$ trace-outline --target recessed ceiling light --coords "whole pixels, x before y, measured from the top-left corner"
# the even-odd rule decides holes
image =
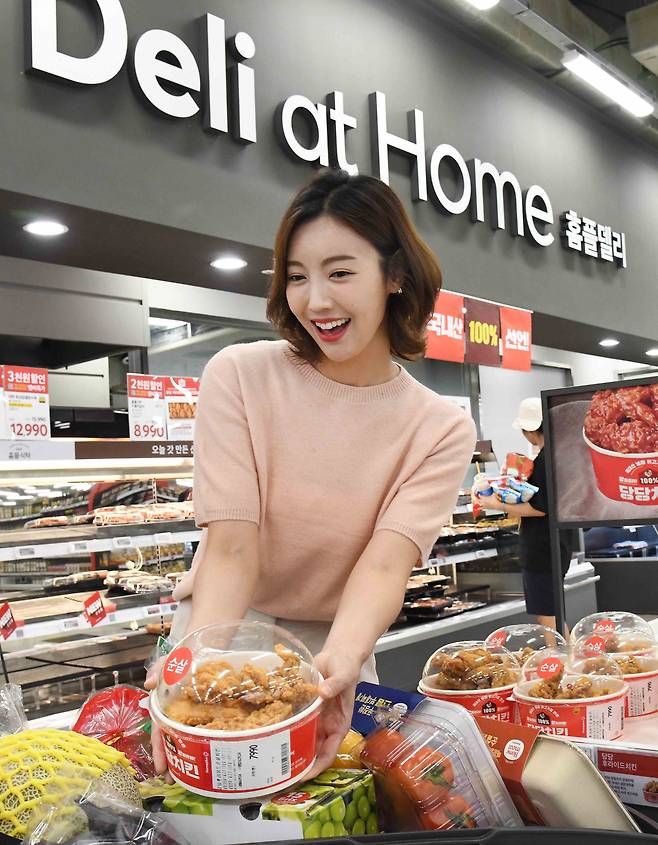
[[[227,271],[238,270],[247,266],[247,262],[238,257],[232,256],[221,256],[212,261],[210,266],[217,270]]]
[[[605,338],[599,341],[599,345],[603,347],[614,347],[619,345],[620,341],[614,338]]]
[[[650,357],[657,357],[658,355],[658,347],[654,347],[649,349],[648,349],[645,354]]]
[[[466,0],[470,5],[481,11],[484,11],[492,8],[498,4],[499,0]]]
[[[25,225],[23,229],[27,232],[34,235],[44,237],[53,237],[62,235],[69,231],[68,227],[65,225],[53,220],[37,220]]]
[[[185,321],[163,318],[149,317],[149,324],[151,328],[170,329],[177,328],[186,325]]]

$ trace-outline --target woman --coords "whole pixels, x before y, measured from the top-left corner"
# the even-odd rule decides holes
[[[532,397],[522,401],[512,426],[520,431],[537,452],[529,482],[539,488],[529,502],[517,504],[503,504],[499,496],[479,497],[479,503],[484,507],[503,511],[510,516],[521,518],[519,549],[525,599],[527,613],[536,617],[539,624],[555,629],[556,625],[549,528],[547,515],[549,506],[545,466],[542,406],[540,398]],[[569,567],[574,546],[572,532],[561,531],[560,536],[560,549],[563,577]]]
[[[425,558],[451,512],[474,445],[474,423],[457,407],[417,382],[391,358],[415,359],[424,353],[425,331],[442,279],[437,259],[416,233],[399,199],[387,185],[373,178],[323,170],[296,194],[283,218],[276,238],[274,272],[267,308],[268,317],[284,339],[233,346],[220,351],[208,364],[202,378],[196,425],[194,495],[197,523],[206,529],[192,570],[174,594],[181,603],[174,626],[174,638],[211,623],[240,618],[275,620],[307,643],[325,680],[319,690],[325,702],[316,772],[328,767],[350,723],[356,682],[375,679],[374,644],[399,613],[409,574],[419,557]]]

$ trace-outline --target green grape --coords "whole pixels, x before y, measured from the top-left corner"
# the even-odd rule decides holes
[[[321,830],[321,826],[319,821],[316,820],[310,823],[309,823],[304,826],[304,839],[319,839],[322,835]]]
[[[346,808],[345,804],[343,800],[339,798],[339,799],[334,801],[329,808],[330,812],[331,819],[336,822],[342,822],[346,815]]]
[[[330,811],[326,808],[324,808],[318,812],[316,818],[319,822],[323,824],[331,821]]]
[[[360,798],[366,795],[365,787],[360,786],[353,790],[352,797],[352,801],[357,804]]]
[[[358,816],[357,808],[356,804],[353,800],[351,803],[347,805],[344,821],[345,826],[350,830],[351,830],[354,823]]]
[[[368,817],[366,821],[366,833],[370,835],[378,833],[378,826],[377,817],[375,813],[371,813]]]
[[[352,835],[356,836],[365,834],[366,826],[364,820],[359,817],[355,822],[352,831]]]
[[[334,825],[335,829],[335,837],[347,837],[348,833],[345,827],[342,822],[338,822]]]
[[[335,834],[335,830],[333,822],[327,822],[322,825],[321,832],[321,836],[324,838],[332,838]]]
[[[367,791],[367,795],[368,799],[373,806],[376,804],[376,794],[374,782],[368,783]]]
[[[371,808],[370,803],[364,794],[357,802],[357,809],[358,815],[361,819],[365,821],[371,813]]]

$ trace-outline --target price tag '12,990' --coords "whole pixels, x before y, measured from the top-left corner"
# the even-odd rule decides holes
[[[128,373],[129,424],[131,440],[166,440],[166,409],[164,393],[164,378],[140,374]]]
[[[47,369],[6,365],[0,368],[0,439],[23,440],[44,440],[50,438],[50,417],[48,383],[48,373]]]

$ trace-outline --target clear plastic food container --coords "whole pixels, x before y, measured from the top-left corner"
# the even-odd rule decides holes
[[[286,787],[305,777],[315,761],[317,726],[321,703],[317,693],[320,678],[307,647],[284,629],[263,622],[237,622],[205,627],[188,636],[164,659],[157,688],[151,695],[151,713],[162,731],[169,770],[175,780],[191,791],[214,798],[243,798],[263,795]]]
[[[515,686],[513,694],[520,724],[549,734],[607,740],[617,739],[623,733],[625,700],[628,689],[613,658],[603,655],[584,658],[573,658],[564,651],[548,648],[530,657],[523,667],[523,680]]]
[[[521,674],[520,665],[516,657],[503,647],[489,645],[481,641],[464,641],[446,645],[434,652],[425,665],[422,678],[417,690],[430,698],[459,704],[473,714],[508,722],[514,721],[514,703],[511,698],[511,693]]]
[[[446,702],[427,699],[411,714],[380,727],[367,737],[360,759],[374,774],[381,829],[394,832],[464,828],[521,827],[522,823],[505,787],[475,721],[463,708]]]
[[[500,627],[489,635],[485,640],[485,644],[497,648],[504,647],[514,655],[522,666],[535,652],[548,648],[566,649],[566,642],[563,636],[554,630],[539,624],[518,624]]]
[[[658,644],[648,645],[637,639],[637,635],[633,633],[628,637],[621,631],[610,635],[615,638],[616,646],[622,650],[613,653],[601,651],[603,639],[599,636],[585,637],[577,641],[572,650],[572,660],[591,662],[603,658],[613,660],[628,687],[625,708],[625,716],[629,718],[650,715],[658,712]],[[640,650],[633,652],[633,644]]]
[[[585,617],[576,624],[571,632],[570,643],[573,648],[580,641],[588,639],[591,647],[612,654],[625,652],[638,653],[656,644],[656,637],[649,623],[636,614],[619,611],[608,611],[598,613]]]

